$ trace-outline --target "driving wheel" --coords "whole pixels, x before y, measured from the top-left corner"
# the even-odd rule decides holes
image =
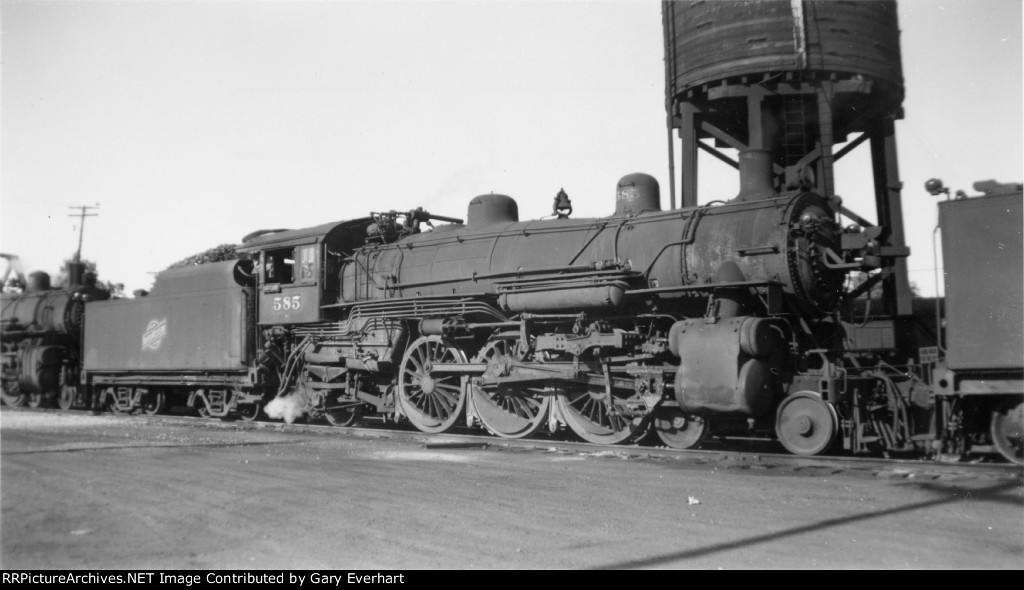
[[[436,371],[446,363],[466,363],[465,354],[458,348],[438,336],[426,336],[418,339],[409,346],[401,364],[398,387],[398,401],[403,412],[417,429],[429,433],[442,433],[454,426],[462,414],[466,399],[460,383],[460,377],[457,373]]]
[[[642,400],[634,399],[634,392],[630,390],[613,390],[609,396],[604,386],[592,385],[585,390],[560,394],[557,399],[559,409],[568,426],[583,440],[597,444],[616,444],[625,443],[641,438],[647,431],[643,417],[647,410]]]
[[[486,384],[472,384],[471,391],[475,412],[486,430],[497,436],[512,439],[525,438],[533,435],[546,424],[552,396],[546,395],[539,391],[517,386]],[[489,342],[474,360],[497,367],[510,358],[521,359],[518,340],[500,339]]]

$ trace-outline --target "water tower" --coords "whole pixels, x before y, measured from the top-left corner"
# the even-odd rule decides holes
[[[681,207],[697,206],[698,155],[701,150],[739,169],[741,163],[720,150],[733,147],[741,154],[758,154],[770,160],[773,188],[781,194],[809,189],[827,196],[834,196],[834,163],[864,143],[870,149],[879,241],[893,254],[903,250],[904,240],[894,122],[902,117],[903,84],[896,5],[893,1],[716,0],[716,1],[663,1],[666,77],[666,103],[670,141],[670,199],[674,208],[676,191],[675,166],[680,168],[679,190]],[[905,258],[894,255],[867,285],[882,282],[887,315],[909,315],[912,307]],[[841,213],[863,226],[874,225],[845,207]],[[671,132],[677,128],[682,153],[677,164]]]

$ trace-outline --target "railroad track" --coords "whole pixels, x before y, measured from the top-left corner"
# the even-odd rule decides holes
[[[569,440],[570,433],[556,433],[543,437],[516,439],[499,438],[465,428],[442,434],[429,434],[401,425],[368,422],[360,426],[345,427],[299,422],[225,420],[176,414],[147,415],[141,414],[96,413],[88,410],[67,410],[2,407],[0,414],[10,412],[46,413],[86,416],[98,415],[128,421],[142,421],[148,424],[245,431],[279,432],[283,434],[315,434],[321,436],[373,438],[420,445],[433,450],[483,449],[498,451],[519,451],[570,454],[617,459],[672,461],[683,467],[707,467],[715,469],[761,471],[767,474],[817,476],[846,475],[892,479],[924,480],[935,479],[986,478],[1024,480],[1024,467],[1008,463],[985,461],[960,461],[953,457],[934,459],[824,455],[809,457],[785,453],[777,442],[767,439],[730,439],[726,441],[712,440],[699,449],[682,450],[648,444],[604,445]]]

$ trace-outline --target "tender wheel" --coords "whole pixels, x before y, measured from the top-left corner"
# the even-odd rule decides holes
[[[667,446],[678,449],[688,449],[698,447],[705,440],[708,433],[708,427],[707,420],[702,417],[684,413],[681,409],[674,407],[660,408],[655,416],[653,425],[657,437]]]
[[[782,402],[778,408],[776,420],[776,435],[785,448],[794,454],[808,456],[817,455],[829,449],[836,439],[839,425],[838,417],[833,407],[813,392],[801,392],[791,396]]]
[[[993,443],[1002,456],[1015,464],[1024,464],[1024,401],[1011,401],[1004,404],[992,413],[991,426],[991,434]]]
[[[93,399],[90,400],[89,405],[96,412],[105,412],[113,410],[113,405],[110,396],[107,395],[107,390],[99,390],[93,392]]]
[[[238,418],[246,422],[253,422],[259,418],[263,409],[263,405],[262,400],[252,403],[236,403],[233,416]],[[236,389],[232,389],[232,398],[238,400],[246,396],[246,392]]]
[[[134,406],[129,405],[128,407],[123,406],[118,398],[116,396],[110,404],[110,408],[114,413],[121,414],[129,414],[135,409]]]
[[[203,418],[207,418],[211,417],[211,413],[209,408],[205,400],[206,399],[197,399],[198,404],[195,408],[198,415]]]
[[[361,404],[352,404],[348,405],[329,409],[324,412],[325,419],[333,426],[348,427],[357,423],[362,418],[362,408]]]
[[[145,414],[152,415],[163,414],[166,410],[166,395],[164,391],[160,389],[152,389],[141,395],[139,406]]]
[[[262,409],[262,404],[256,403],[252,404],[244,404],[236,406],[236,411],[240,419],[246,422],[253,422],[260,416]]]
[[[59,408],[63,410],[69,410],[73,408],[76,402],[78,392],[76,387],[71,385],[63,385],[57,400]]]
[[[104,397],[107,409],[114,413],[121,414],[131,413],[135,408],[134,402],[129,394],[127,397],[122,390],[111,387],[104,390]]]
[[[476,414],[487,430],[493,434],[505,438],[516,439],[531,436],[546,424],[551,401],[551,396],[525,388],[488,385],[472,385],[473,404]],[[510,340],[496,340],[489,343],[477,356],[476,362],[498,362],[504,357],[513,356],[519,358],[518,341]]]
[[[570,428],[583,440],[597,444],[620,444],[641,438],[647,431],[643,418],[647,410],[642,401],[629,399],[635,395],[632,391],[613,391],[610,399],[603,386],[590,386],[587,391],[573,392],[559,395],[557,401],[561,414]]]
[[[418,338],[407,350],[401,365],[398,392],[398,400],[404,413],[417,429],[429,433],[439,433],[447,431],[456,424],[464,409],[466,398],[460,384],[460,376],[455,373],[436,373],[434,368],[445,363],[464,363],[467,359],[461,350],[436,336]]]

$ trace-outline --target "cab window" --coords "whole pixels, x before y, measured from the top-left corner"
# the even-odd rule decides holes
[[[316,277],[316,252],[314,244],[306,246],[301,246],[296,249],[298,254],[298,283],[315,283]]]
[[[289,248],[264,252],[264,282],[268,284],[276,283],[281,284],[289,284],[293,282],[295,262],[293,249]]]

